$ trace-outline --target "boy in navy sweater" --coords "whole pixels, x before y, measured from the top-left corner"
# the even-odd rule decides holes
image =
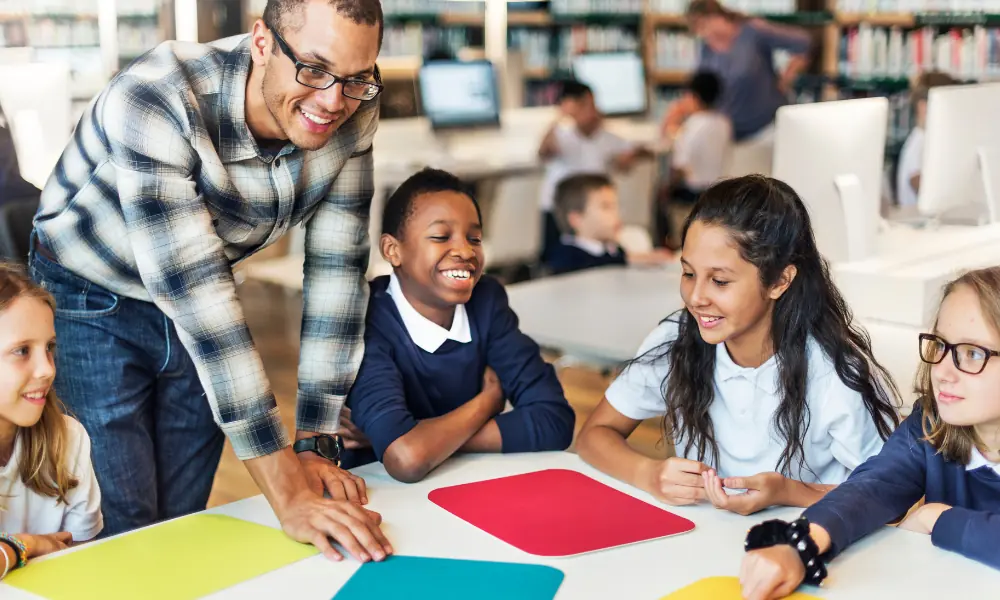
[[[601,174],[582,174],[572,176],[562,181],[557,187],[555,195],[555,218],[563,237],[549,251],[547,265],[555,275],[604,266],[634,264],[659,264],[674,260],[671,252],[663,250],[642,254],[628,255],[617,241],[622,225],[617,191],[609,178]]]
[[[924,363],[918,376],[919,399],[912,413],[893,434],[880,452],[858,467],[847,480],[803,513],[822,559],[830,559],[856,541],[906,513],[923,496],[927,502],[907,516],[899,527],[931,536],[933,544],[1000,570],[1000,351],[1000,266],[969,272],[947,286],[933,334],[920,335],[920,358]],[[797,551],[791,545],[779,544],[747,553],[740,577],[747,600],[767,600],[789,595],[808,576],[813,576],[814,564],[807,571]]]
[[[518,452],[562,450],[570,446],[576,419],[553,368],[542,360],[538,345],[518,330],[518,319],[509,307],[505,290],[499,282],[485,275],[480,207],[459,179],[446,172],[426,169],[410,178],[388,199],[382,223],[381,254],[393,267],[392,275],[373,280],[366,324],[364,360],[348,401],[354,423],[371,440],[372,452],[346,452],[347,466],[380,459],[391,476],[405,482],[417,482],[456,452]],[[503,413],[508,398],[514,409]]]

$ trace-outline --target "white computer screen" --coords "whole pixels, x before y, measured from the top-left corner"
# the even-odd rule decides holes
[[[426,64],[420,68],[419,81],[422,109],[434,127],[462,127],[499,124],[500,105],[493,65],[487,61],[464,62],[454,61],[434,61]]]
[[[647,107],[647,92],[642,60],[638,54],[627,52],[617,53],[583,54],[576,57],[573,64],[573,76],[593,89],[596,104],[599,110],[606,115],[634,114],[644,112]]]

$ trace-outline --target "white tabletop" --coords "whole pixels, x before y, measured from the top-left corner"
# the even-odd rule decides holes
[[[436,488],[551,468],[574,469],[647,502],[654,502],[649,496],[597,472],[572,453],[544,453],[540,454],[460,456],[448,462],[419,484],[402,484],[392,480],[378,463],[354,470],[368,481],[371,508],[384,514],[384,529],[398,555],[542,564],[560,569],[566,575],[556,600],[591,598],[621,598],[654,600],[707,576],[737,576],[742,554],[742,544],[747,528],[766,518],[795,518],[799,509],[774,509],[747,518],[705,506],[665,508],[695,522],[695,530],[684,535],[568,558],[542,558],[531,556],[469,525],[427,500],[427,494]],[[848,550],[831,565],[829,583],[823,590],[806,590],[823,598],[860,600],[966,598],[1000,589],[1000,573],[951,553],[933,548],[929,536],[886,528]],[[357,562],[332,563],[318,555],[209,596],[216,600],[243,598],[285,598],[329,600],[358,568]],[[262,495],[208,511],[277,527],[277,521]],[[13,600],[37,600],[34,596],[0,584],[0,597]]]
[[[663,319],[684,306],[679,293],[680,271],[678,264],[665,267],[609,267],[531,281],[507,286],[511,307],[519,317],[521,330],[541,345],[558,349],[578,357],[610,363],[618,363],[632,358],[642,341]]]

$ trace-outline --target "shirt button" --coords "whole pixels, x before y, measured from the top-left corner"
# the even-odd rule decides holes
[[[274,161],[274,165],[275,167],[279,167],[280,165],[280,159],[275,159]]]

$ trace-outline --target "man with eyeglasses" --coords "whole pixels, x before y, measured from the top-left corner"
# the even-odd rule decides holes
[[[379,0],[271,0],[249,35],[228,44],[164,43],[123,70],[88,108],[45,190],[35,219],[31,274],[57,298],[56,328],[60,344],[55,390],[90,432],[107,536],[205,508],[226,434],[290,537],[316,545],[330,558],[339,559],[330,537],[362,561],[383,559],[392,550],[380,529],[380,516],[361,507],[367,500],[364,481],[338,468],[340,412],[363,356],[363,323],[367,302],[368,215],[373,191],[372,143],[378,120],[377,97],[382,88],[376,63],[384,21]],[[244,318],[234,282],[232,265],[273,243],[300,222],[306,226],[304,294],[294,451],[279,416],[274,396]]]

